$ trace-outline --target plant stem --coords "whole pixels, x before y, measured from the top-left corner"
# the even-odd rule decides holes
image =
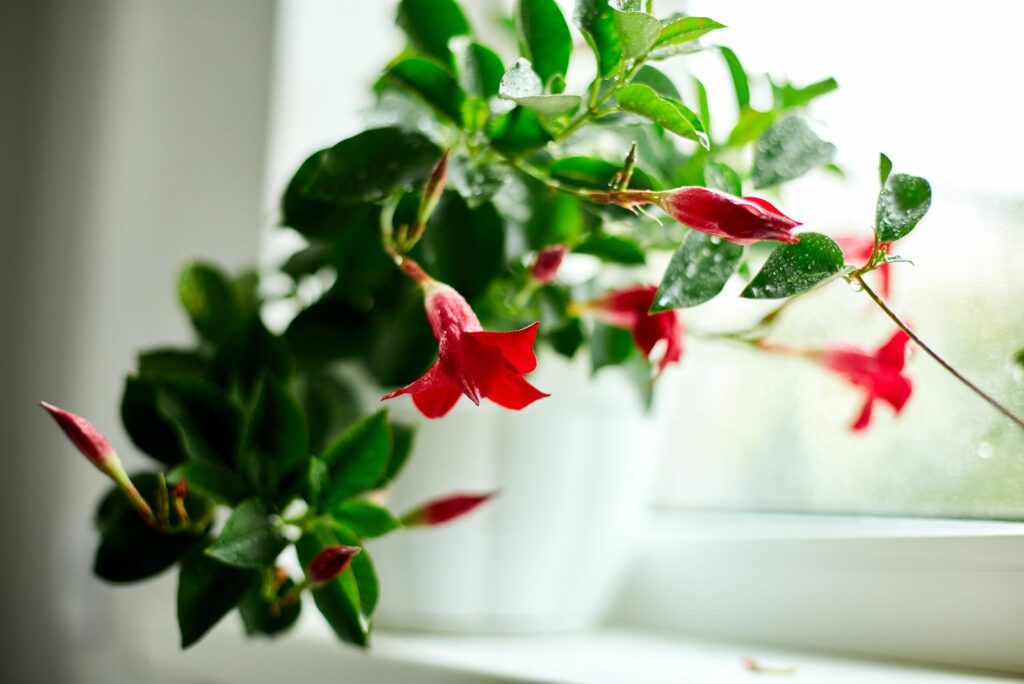
[[[883,300],[865,281],[860,273],[855,273],[851,276],[862,288],[880,309],[922,349],[947,371],[976,394],[1005,416],[1024,429],[1024,420],[1013,413],[1006,407],[967,378],[944,359],[921,339],[916,334]]]

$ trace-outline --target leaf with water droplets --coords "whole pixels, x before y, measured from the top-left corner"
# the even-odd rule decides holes
[[[891,173],[893,165],[889,157],[881,152],[879,162],[879,169],[880,185],[884,187]]]
[[[581,97],[573,95],[544,95],[542,78],[534,71],[530,62],[524,58],[519,58],[505,73],[501,80],[499,93],[502,98],[512,100],[543,117],[557,117],[573,111],[581,104]]]
[[[621,89],[616,96],[619,106],[623,109],[640,115],[680,136],[696,141],[704,149],[710,149],[710,142],[704,130],[699,116],[678,101],[658,95],[651,87],[641,84],[631,84]]]
[[[551,82],[553,77],[566,75],[572,46],[571,36],[565,20],[555,0],[518,0],[515,15],[515,22],[522,53],[530,59],[536,71],[545,83]]]
[[[574,13],[574,22],[594,52],[597,62],[598,73],[603,77],[610,77],[615,74],[622,57],[622,49],[613,15],[613,11],[606,0],[577,0]]]
[[[391,65],[386,73],[386,77],[395,85],[414,94],[451,122],[457,124],[462,122],[462,111],[465,95],[453,77],[442,67],[434,61],[417,57],[410,57]]]
[[[815,167],[829,162],[835,152],[835,146],[820,139],[803,118],[789,117],[775,123],[759,138],[755,147],[755,155],[752,173],[752,180],[755,188],[762,188],[779,184],[799,177]]]
[[[696,231],[691,231],[673,256],[665,272],[651,308],[652,312],[695,306],[710,300],[720,292],[738,267],[743,257],[744,248],[720,238]]]
[[[724,25],[711,19],[703,17],[683,16],[666,20],[661,27],[660,34],[655,44],[656,56],[667,56],[677,53],[679,47],[687,47],[686,44],[697,40],[711,31],[724,27]]]
[[[844,259],[841,249],[832,239],[819,233],[807,232],[799,235],[801,242],[781,245],[772,252],[759,272],[743,291],[741,297],[753,299],[778,299],[788,297],[811,289],[841,272],[844,266]]]
[[[892,174],[886,181],[879,195],[876,207],[876,235],[879,243],[889,243],[901,239],[911,232],[928,211],[931,201],[931,187],[926,179],[905,174]]]
[[[640,11],[623,11],[614,9],[614,19],[622,47],[623,58],[627,60],[641,58],[650,51],[658,40],[662,30],[661,22],[653,15]]]

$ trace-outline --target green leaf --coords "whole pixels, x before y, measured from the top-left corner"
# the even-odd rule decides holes
[[[532,111],[520,106],[511,111],[494,118],[488,126],[487,133],[494,148],[502,153],[514,156],[522,155],[543,146],[552,140],[551,135],[543,128],[537,114]]]
[[[781,85],[772,84],[774,104],[777,109],[786,110],[801,107],[815,99],[838,89],[838,83],[831,77],[802,87],[796,87],[789,83],[785,83]]]
[[[326,371],[317,371],[300,375],[296,384],[296,395],[307,421],[310,438],[310,451],[315,453],[321,451],[329,437],[339,433],[357,420],[363,411],[355,391],[350,385]]]
[[[599,189],[607,189],[616,173],[622,170],[622,164],[610,162],[599,158],[582,156],[573,156],[555,160],[550,166],[549,171],[552,176],[564,184],[576,187]],[[654,190],[662,189],[663,184],[641,168],[635,168],[630,183],[631,189]]]
[[[241,503],[232,513],[219,536],[205,551],[207,555],[225,564],[241,568],[256,568],[273,564],[277,557],[287,544],[287,540],[283,534],[283,526],[279,518],[268,514],[263,504],[258,499],[250,499]]]
[[[471,34],[469,24],[458,4],[453,0],[401,0],[398,8],[397,23],[407,35],[410,41],[419,52],[436,58],[447,65],[453,60],[448,44],[453,37]]]
[[[236,301],[230,280],[217,268],[209,264],[194,262],[184,268],[179,278],[179,299],[197,332],[205,339],[216,344],[223,340],[242,319],[240,308]]]
[[[595,323],[589,342],[592,370],[595,374],[599,369],[608,366],[620,365],[632,356],[636,348],[629,330],[610,326],[602,323]]]
[[[710,300],[720,293],[741,262],[744,251],[743,247],[714,236],[691,230],[673,256],[666,270],[654,299],[651,311],[655,312],[678,308],[692,307]]]
[[[376,598],[376,581],[374,576],[372,584],[365,570],[361,571],[366,589],[362,589],[355,573],[356,561],[367,553],[364,548],[353,560],[349,567],[334,580],[323,586],[315,589],[311,593],[318,608],[341,640],[361,646],[367,646],[373,605],[364,606],[363,595],[367,598]],[[296,544],[299,560],[305,568],[321,550],[329,546],[345,543],[358,545],[358,540],[320,522],[303,535]],[[359,567],[364,568],[369,561],[364,561]]]
[[[386,509],[371,502],[363,500],[353,499],[342,503],[331,511],[332,517],[360,538],[371,538],[381,536],[402,526],[401,522]]]
[[[259,383],[245,429],[239,463],[239,469],[252,489],[267,501],[275,496],[282,479],[303,463],[308,454],[308,432],[304,417],[298,403],[281,382],[268,374]]]
[[[213,381],[214,377],[212,361],[208,357],[198,352],[166,348],[152,350],[138,354],[138,378],[157,380],[171,378],[184,378],[202,381]]]
[[[458,38],[450,44],[456,56],[456,71],[459,85],[466,94],[487,100],[498,95],[500,82],[505,70],[502,60],[494,51],[478,43],[472,42],[467,38]]]
[[[179,577],[177,596],[177,613],[182,649],[187,648],[200,640],[214,625],[237,605],[253,580],[254,573],[225,565],[207,556],[197,549],[182,561]]]
[[[386,73],[387,78],[416,95],[452,123],[458,125],[462,123],[463,104],[465,95],[451,74],[434,61],[418,57],[410,57],[393,64],[388,69]]]
[[[705,17],[686,16],[675,18],[664,23],[661,27],[659,36],[655,44],[655,48],[665,48],[679,45],[697,40],[713,30],[724,28],[724,25]]]
[[[747,107],[740,111],[739,119],[730,134],[728,140],[729,146],[741,146],[759,138],[776,120],[777,114],[774,110],[763,112]]]
[[[584,336],[582,324],[579,318],[574,317],[568,319],[559,327],[545,331],[544,338],[556,352],[567,358],[573,358],[584,342]]]
[[[176,467],[167,474],[167,482],[174,485],[183,480],[187,482],[188,491],[197,491],[225,504],[234,505],[243,499],[247,491],[245,483],[237,474],[224,466],[208,462],[193,461],[182,464]]]
[[[100,532],[100,542],[95,555],[93,572],[105,581],[113,583],[127,583],[143,580],[157,575],[176,563],[194,546],[202,542],[204,535],[185,531],[165,534],[155,531],[142,520],[133,505],[119,488],[113,487],[106,493],[97,510],[96,522]],[[156,490],[159,485],[158,477],[152,473],[132,476],[133,484],[154,509],[157,502]],[[201,519],[210,511],[211,502],[191,492],[186,497],[186,508],[195,521]]]
[[[656,68],[649,65],[643,65],[632,79],[631,83],[646,85],[656,92],[660,96],[677,100],[681,99],[680,93],[670,78]]]
[[[285,339],[298,359],[308,366],[321,366],[333,361],[363,355],[371,344],[371,336],[368,328],[369,314],[346,301],[334,298],[323,298],[302,311],[292,320],[285,334]]]
[[[430,173],[440,155],[440,150],[423,135],[395,127],[368,130],[341,141],[333,147],[319,152],[311,164],[308,159],[300,170],[302,185],[295,190],[304,197],[341,206],[378,201],[400,190],[410,190],[421,185]]]
[[[499,94],[502,98],[512,100],[544,117],[555,118],[573,111],[581,104],[581,97],[573,95],[544,95],[542,78],[535,72],[528,60],[520,58],[503,74],[499,88]]]
[[[772,252],[759,272],[742,292],[740,297],[756,299],[776,299],[788,297],[811,289],[841,272],[845,263],[841,249],[831,238],[817,233],[807,232],[799,235],[801,242],[781,245]]]
[[[929,182],[924,178],[903,174],[893,174],[888,177],[878,198],[876,209],[876,234],[879,243],[889,243],[901,239],[911,232],[928,211],[931,203],[931,188]]]
[[[239,604],[239,611],[248,636],[260,634],[270,636],[274,636],[282,633],[293,627],[301,613],[301,601],[297,600],[287,605],[280,605],[276,611],[270,602],[266,601],[263,596],[263,582],[261,578],[255,579]],[[279,596],[294,587],[295,583],[289,579],[282,584],[279,590]]]
[[[547,84],[555,75],[564,77],[567,71],[572,45],[571,38],[567,24],[555,0],[518,0],[515,15],[516,27],[522,54],[530,60],[543,82]]]
[[[387,422],[387,411],[383,409],[358,421],[327,447],[321,457],[331,472],[331,482],[324,496],[324,507],[330,510],[348,499],[372,488],[386,471],[392,452],[392,435]]]
[[[526,226],[526,235],[530,249],[539,249],[548,245],[573,243],[582,235],[585,228],[585,219],[583,211],[578,200],[566,193],[553,193],[545,187],[538,185],[531,188],[527,208],[531,211]]]
[[[884,187],[891,173],[893,165],[891,161],[884,153],[880,154],[879,169],[880,185]]]
[[[749,107],[750,99],[750,92],[748,79],[745,71],[734,51],[727,47],[720,46],[719,50],[728,67],[733,84],[738,107],[742,111]]]
[[[407,425],[391,422],[390,426],[392,434],[392,452],[385,471],[372,488],[377,489],[384,487],[394,481],[410,457],[414,441],[415,429]]]
[[[710,110],[708,97],[706,89],[703,83],[699,79],[695,78],[693,80],[698,102],[699,114],[704,129],[710,140],[712,138]]]
[[[707,187],[715,188],[736,196],[742,196],[742,180],[738,172],[722,162],[708,160],[705,162],[704,171],[705,179]]]
[[[643,59],[654,46],[658,39],[662,28],[660,21],[652,15],[642,11],[624,11],[613,9],[614,19],[622,48],[622,58],[628,60]]]
[[[573,248],[573,252],[579,254],[586,254],[598,257],[603,261],[628,265],[641,265],[645,263],[645,255],[643,251],[635,242],[624,237],[612,235],[603,235],[590,238],[578,244]]]
[[[576,0],[574,15],[574,23],[581,32],[595,54],[598,75],[607,78],[613,76],[616,72],[622,59],[622,48],[612,9],[606,0]]]
[[[643,116],[682,137],[697,141],[701,147],[708,149],[710,144],[699,117],[680,102],[660,96],[648,86],[641,84],[631,84],[618,91],[616,98],[621,108]]]
[[[505,234],[505,225],[502,217],[491,203],[485,203],[474,209],[470,208],[458,193],[447,191],[443,196],[429,222],[420,246],[423,267],[435,278],[452,286],[470,301],[481,295],[500,272],[503,265]],[[471,253],[471,260],[465,257]]]
[[[762,188],[776,185],[800,177],[811,169],[830,162],[836,150],[835,146],[820,139],[803,118],[787,117],[777,122],[759,138],[755,147],[755,154],[752,172],[752,181],[755,188]]]
[[[471,209],[475,209],[486,203],[505,188],[511,174],[508,167],[501,165],[481,162],[462,156],[457,156],[449,161],[448,178],[451,185],[463,198]]]
[[[1024,368],[1024,347],[1014,355],[1013,360],[1016,364]]]
[[[258,314],[252,314],[244,324],[236,328],[225,340],[218,350],[215,359],[215,365],[218,381],[222,385],[235,389],[244,397],[250,396],[261,376],[268,373],[283,381],[287,380],[292,372],[293,362],[290,350],[284,339],[270,332],[263,323]]]

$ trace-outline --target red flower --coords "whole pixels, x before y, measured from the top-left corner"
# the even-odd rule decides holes
[[[350,564],[354,556],[361,551],[360,547],[341,545],[333,545],[325,548],[318,553],[309,564],[307,577],[309,582],[315,586],[321,586],[331,581],[345,570]]]
[[[401,520],[405,526],[424,525],[437,525],[448,522],[467,514],[493,497],[494,492],[482,495],[459,494],[433,500],[404,515]]]
[[[766,200],[754,197],[737,197],[712,189],[700,187],[685,187],[654,195],[657,204],[678,221],[696,230],[721,237],[729,241],[742,245],[749,245],[764,239],[790,243],[799,242],[799,238],[791,234],[792,229],[802,224],[785,215]]]
[[[886,401],[898,414],[909,399],[912,389],[911,380],[903,374],[909,337],[904,331],[898,331],[877,351],[871,352],[848,346],[838,346],[820,354],[819,359],[828,368],[844,376],[848,381],[864,390],[866,394],[865,404],[851,428],[856,431],[864,430],[870,422],[873,406],[876,400]]]
[[[411,394],[414,404],[427,418],[437,418],[447,414],[463,394],[477,405],[484,398],[509,409],[519,410],[539,399],[549,395],[532,386],[523,376],[535,369],[537,364],[534,348],[538,322],[519,330],[508,332],[485,331],[470,306],[460,294],[449,286],[431,279],[406,258],[402,267],[423,286],[426,292],[425,305],[430,324],[439,344],[438,358],[428,371],[419,379],[384,396],[382,401],[404,394]]]
[[[834,239],[843,252],[846,259],[853,262],[864,263],[871,257],[874,246],[874,239],[870,237],[849,236]],[[891,275],[889,263],[883,263],[876,270],[879,276],[879,291],[883,298],[889,298],[891,290]],[[888,254],[890,243],[884,243],[879,246]]]
[[[653,285],[642,285],[613,291],[585,306],[603,320],[611,325],[631,330],[636,344],[645,357],[649,358],[654,346],[663,339],[666,344],[658,363],[658,372],[663,371],[668,364],[678,362],[683,353],[683,325],[677,312],[672,310],[651,314],[649,311],[658,288]]]
[[[566,245],[553,245],[541,249],[537,254],[530,270],[531,277],[537,282],[541,284],[548,284],[554,280],[560,267],[568,248]]]

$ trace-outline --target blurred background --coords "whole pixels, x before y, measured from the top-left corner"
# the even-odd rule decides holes
[[[372,97],[367,86],[402,43],[391,2],[308,0],[16,0],[0,3],[0,294],[3,304],[2,396],[4,588],[2,681],[103,681],[106,658],[144,614],[147,620],[172,622],[173,579],[116,592],[89,576],[95,534],[88,519],[104,482],[74,455],[34,402],[43,398],[89,416],[118,445],[129,466],[141,462],[118,423],[120,384],[140,347],[186,342],[191,333],[175,302],[174,277],[188,257],[203,257],[234,268],[257,261],[270,268],[283,248],[265,240],[276,219],[276,198],[293,170],[311,151],[357,131]],[[1024,343],[1024,248],[1024,197],[1019,170],[1024,144],[1016,133],[1022,98],[1011,72],[1020,62],[1020,5],[989,0],[971,5],[972,20],[922,1],[850,3],[658,0],[658,13],[682,9],[729,25],[716,39],[734,48],[748,69],[803,84],[833,75],[841,86],[812,110],[846,178],[817,171],[791,186],[780,201],[787,212],[832,235],[869,234],[877,188],[877,154],[884,150],[899,170],[928,177],[935,197],[928,219],[897,251],[915,263],[894,265],[894,303],[935,347],[1018,412],[1024,410],[1024,386],[1009,359]],[[817,368],[691,340],[683,366],[663,379],[662,391],[673,398],[674,433],[650,499],[653,507],[1024,519],[1024,441],[1009,425],[920,354],[909,363],[916,393],[898,420],[882,408],[867,435],[850,434],[860,394]],[[838,284],[789,310],[777,339],[812,347],[843,339],[874,348],[888,337],[891,328],[863,297]],[[724,131],[732,112],[731,87],[718,56],[704,52],[679,64],[703,78]],[[734,321],[734,302],[713,302],[686,314],[689,327],[707,329]],[[485,20],[507,2],[471,2],[477,25],[509,53],[513,44]],[[769,95],[763,80],[753,99]]]

